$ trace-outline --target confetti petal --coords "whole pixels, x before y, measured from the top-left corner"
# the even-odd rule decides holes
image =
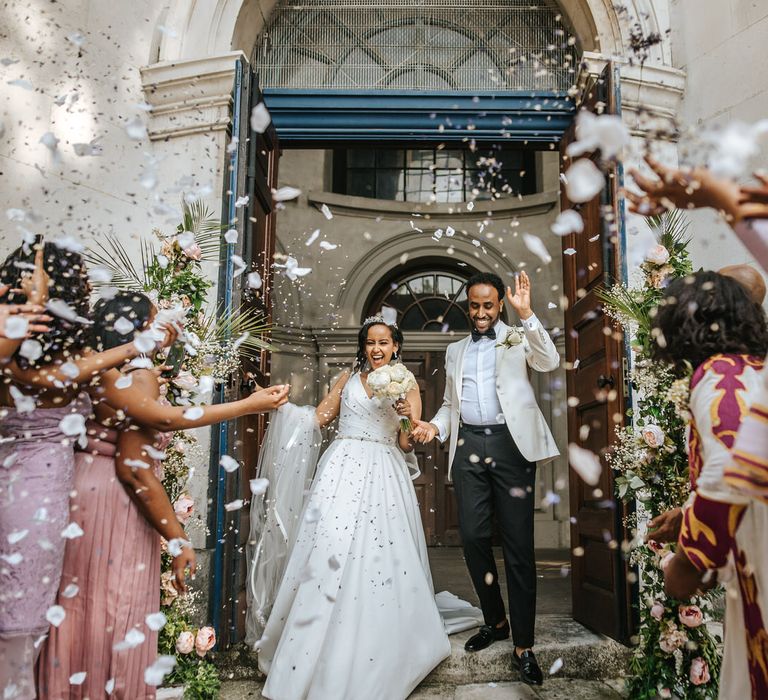
[[[260,102],[251,110],[250,123],[251,127],[256,133],[260,134],[265,132],[271,122],[271,117],[264,103]]]
[[[555,221],[551,226],[551,230],[554,234],[562,237],[574,233],[581,233],[584,229],[584,223],[580,214],[572,209],[568,209],[560,213]]]
[[[242,508],[245,502],[241,499],[237,499],[224,505],[225,510],[229,512],[238,510]]]
[[[238,238],[238,233],[236,229],[230,229],[225,232],[224,237],[225,241],[229,244],[233,244],[237,242]]]
[[[85,680],[87,675],[86,672],[77,672],[79,673],[72,674],[69,678],[69,683],[72,685],[81,685]]]
[[[61,595],[66,598],[72,598],[76,596],[80,590],[78,585],[70,582],[62,592]]]
[[[553,675],[560,671],[564,665],[562,658],[557,658],[550,667],[549,671],[549,675]]]
[[[602,471],[602,466],[598,456],[589,450],[582,448],[574,443],[570,443],[568,447],[568,456],[570,465],[582,479],[582,480],[593,487],[599,482]]]
[[[228,455],[223,455],[220,460],[220,464],[226,472],[231,473],[237,470],[240,466],[239,462],[230,456]]]
[[[329,220],[333,219],[333,215],[330,209],[327,205],[328,204],[322,204],[321,208],[320,210],[325,217],[325,218]]]
[[[319,245],[322,249],[327,250],[334,250],[339,247],[338,246],[337,244],[334,244],[327,241],[321,241]]]
[[[260,496],[265,494],[269,486],[269,480],[264,478],[256,478],[249,481],[251,493],[256,496]]]
[[[71,522],[61,533],[61,537],[68,539],[75,539],[82,536],[84,533],[83,529],[75,522]]]
[[[146,616],[145,621],[147,625],[150,629],[154,631],[158,631],[166,625],[167,621],[167,617],[161,612],[156,612]]]
[[[126,335],[133,332],[135,329],[134,324],[129,320],[122,316],[115,321],[113,326],[115,331],[121,335]]]
[[[247,284],[249,288],[254,289],[260,289],[263,283],[261,276],[258,271],[254,271],[247,275]]]
[[[61,432],[67,436],[78,436],[85,432],[85,418],[83,415],[75,413],[71,413],[62,418],[58,425]]]
[[[320,229],[315,229],[309,237],[305,243],[306,246],[311,246],[314,241],[319,237],[320,233]]]
[[[47,609],[45,617],[48,622],[58,628],[65,618],[66,614],[64,608],[58,605],[53,605]]]
[[[285,186],[276,190],[272,190],[273,201],[278,202],[289,201],[297,198],[302,194],[301,190],[295,187]]]
[[[27,335],[29,328],[29,323],[26,318],[19,316],[8,316],[5,325],[5,335],[8,339],[12,339],[14,340],[23,338]]]
[[[581,159],[573,163],[565,173],[566,185],[566,194],[571,201],[577,203],[584,203],[591,200],[602,191],[605,185],[605,177],[590,159]]]
[[[524,233],[523,236],[523,240],[526,247],[529,251],[538,257],[544,264],[548,264],[553,260],[545,245],[539,237],[532,234]]]
[[[191,407],[184,411],[183,416],[185,418],[192,421],[197,420],[204,415],[204,411],[202,408],[195,406],[196,407]]]

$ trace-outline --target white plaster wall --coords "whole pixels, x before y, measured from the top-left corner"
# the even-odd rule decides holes
[[[768,4],[763,0],[671,0],[671,45],[674,65],[687,72],[686,89],[680,116],[685,125],[699,128],[725,124],[734,120],[753,122],[768,117],[768,53],[765,46],[768,33]],[[695,266],[716,269],[727,264],[752,262],[751,258],[736,237],[714,212],[705,211],[690,214],[694,239],[691,249]],[[757,162],[764,168],[768,167],[768,139]]]

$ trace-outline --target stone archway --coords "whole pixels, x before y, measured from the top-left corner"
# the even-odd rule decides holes
[[[159,62],[174,61],[197,58],[239,50],[249,55],[277,0],[210,0],[191,5],[183,0],[173,0],[165,20],[166,26],[174,28],[174,32],[163,32],[159,42]],[[663,35],[664,21],[668,13],[649,0],[630,0],[620,9],[610,0],[561,0],[552,3],[562,12],[586,51],[598,52],[607,57],[625,56],[629,53],[632,42],[633,27],[637,25],[643,36]],[[649,60],[656,65],[669,64],[671,56],[666,43],[651,47]]]

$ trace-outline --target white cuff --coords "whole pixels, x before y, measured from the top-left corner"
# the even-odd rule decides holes
[[[442,422],[434,419],[430,422],[438,428],[438,432],[437,437],[440,442],[443,443],[446,441],[447,437],[445,428],[442,423]]]
[[[524,328],[529,331],[535,331],[539,327],[540,323],[536,315],[534,314],[528,318],[523,320],[521,319]]]

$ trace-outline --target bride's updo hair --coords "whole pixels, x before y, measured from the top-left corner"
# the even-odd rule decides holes
[[[353,372],[360,372],[365,367],[367,360],[366,347],[368,332],[371,327],[378,325],[386,326],[389,330],[393,341],[398,347],[398,353],[402,353],[404,339],[401,330],[394,324],[389,324],[381,317],[376,316],[366,319],[358,334],[358,339],[357,352],[353,368]]]

